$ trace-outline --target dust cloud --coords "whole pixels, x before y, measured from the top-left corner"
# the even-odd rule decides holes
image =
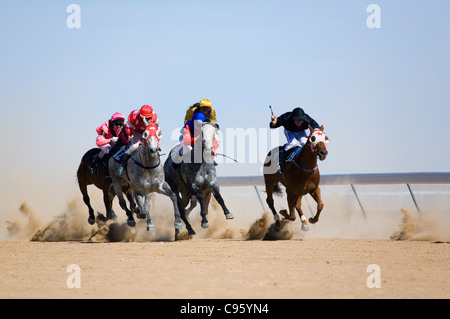
[[[404,215],[402,222],[398,231],[391,235],[391,239],[398,240],[436,241],[450,241],[450,219],[447,214],[447,218],[442,218],[445,216],[434,214],[431,211],[425,214],[412,211],[412,210],[403,208],[401,211]]]
[[[347,203],[331,196],[325,201],[326,205],[318,223],[310,226],[310,232],[302,232],[299,218],[293,222],[282,220],[282,228],[277,233],[273,228],[273,216],[261,207],[255,205],[256,201],[249,197],[250,193],[241,193],[241,197],[225,195],[227,205],[236,219],[226,220],[222,210],[215,200],[211,202],[207,216],[210,227],[206,229],[201,228],[200,207],[196,206],[189,216],[189,220],[197,235],[188,237],[185,226],[176,240],[214,239],[243,240],[282,240],[310,238],[379,239],[426,241],[450,241],[450,214],[446,211],[424,211],[420,212],[407,208],[389,211],[368,210],[365,215]],[[116,203],[114,209],[119,217],[113,221],[105,221],[101,218],[97,218],[96,223],[91,226],[87,221],[88,215],[87,208],[82,201],[80,196],[67,200],[67,207],[58,213],[52,212],[40,212],[25,201],[20,205],[18,214],[1,224],[1,228],[5,227],[8,234],[0,239],[5,240],[61,241],[102,242],[128,242],[171,241],[175,240],[173,207],[169,198],[155,193],[152,198],[151,209],[151,217],[156,231],[146,231],[146,220],[136,219],[136,227],[128,227],[125,214]],[[103,201],[95,197],[91,202],[96,209],[104,210]],[[277,209],[286,207],[285,199],[281,198],[276,205]],[[309,216],[305,207],[306,218]],[[103,216],[96,211],[97,216]]]

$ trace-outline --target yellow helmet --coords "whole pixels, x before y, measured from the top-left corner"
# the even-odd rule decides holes
[[[200,107],[207,107],[212,108],[212,105],[210,100],[208,99],[202,99],[199,104]]]

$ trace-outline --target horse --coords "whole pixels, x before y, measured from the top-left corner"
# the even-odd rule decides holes
[[[156,192],[170,197],[173,203],[175,220],[174,225],[177,230],[181,229],[182,225],[179,212],[176,195],[165,180],[164,172],[161,164],[159,142],[162,135],[158,126],[151,122],[146,128],[142,136],[143,145],[140,145],[127,162],[121,176],[117,171],[119,164],[113,157],[109,161],[109,169],[111,174],[113,187],[119,199],[119,203],[122,209],[124,209],[128,218],[127,221],[128,226],[133,227],[137,224],[133,217],[132,211],[127,207],[121,191],[124,185],[129,185],[132,191],[134,197],[142,214],[144,212],[147,219],[147,230],[156,230],[150,218],[150,199],[151,193]]]
[[[317,223],[324,204],[321,198],[321,193],[319,185],[320,181],[320,175],[317,163],[317,158],[323,162],[328,154],[325,144],[329,142],[328,138],[323,132],[323,125],[318,129],[314,129],[309,125],[309,129],[311,133],[305,145],[300,149],[294,150],[291,154],[289,162],[284,163],[283,173],[277,172],[273,156],[283,148],[281,147],[276,147],[269,152],[266,158],[264,166],[264,175],[265,187],[267,195],[266,201],[273,214],[275,222],[275,230],[279,230],[281,226],[280,219],[274,207],[273,192],[277,195],[281,195],[280,181],[285,186],[286,190],[289,213],[285,210],[281,210],[280,213],[285,219],[292,221],[296,220],[295,211],[296,208],[298,212],[302,223],[302,230],[307,231],[309,228],[307,221],[303,214],[301,207],[301,200],[304,195],[310,194],[317,203],[317,211],[314,217],[309,218],[309,222],[313,224]]]
[[[92,225],[95,223],[95,217],[94,210],[91,205],[87,189],[87,185],[94,185],[103,191],[103,199],[106,210],[106,219],[99,216],[98,217],[103,220],[114,219],[117,217],[112,208],[112,202],[115,196],[115,191],[111,188],[112,182],[108,169],[107,160],[113,154],[120,149],[122,145],[118,142],[110,151],[110,153],[104,156],[104,159],[99,161],[97,168],[94,174],[92,174],[89,166],[94,156],[100,153],[100,148],[92,148],[83,155],[77,171],[77,179],[80,190],[83,196],[83,200],[89,211],[88,223]],[[129,201],[132,211],[137,207],[131,193],[127,185],[124,185],[124,187],[121,191],[125,193]]]
[[[164,164],[164,168],[166,179],[172,189],[177,195],[182,220],[184,221],[189,235],[196,235],[187,218],[189,213],[196,204],[195,196],[200,204],[201,226],[203,228],[208,228],[209,224],[206,216],[208,213],[208,207],[212,194],[220,205],[227,220],[235,218],[229,211],[220,193],[220,188],[217,179],[214,161],[215,153],[213,149],[214,139],[219,129],[218,123],[203,122],[201,129],[201,146],[199,142],[190,153],[184,155],[183,162],[174,164],[172,154],[178,152],[179,146],[174,146]],[[191,207],[187,210],[184,208],[191,202]]]

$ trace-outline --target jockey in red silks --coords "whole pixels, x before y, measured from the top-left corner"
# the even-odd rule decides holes
[[[97,127],[96,131],[98,135],[96,141],[96,145],[101,149],[100,153],[94,156],[90,167],[92,175],[95,172],[98,161],[103,159],[104,155],[108,154],[113,146],[117,143],[120,137],[122,145],[126,145],[128,142],[126,135],[120,134],[124,126],[124,117],[121,113],[117,112],[112,115],[111,119],[106,121],[98,127]]]
[[[141,143],[140,140],[148,124],[152,122],[159,126],[159,119],[153,109],[150,105],[144,105],[139,109],[133,110],[128,117],[127,125],[130,129],[130,134],[132,137],[131,144],[128,149],[123,155],[119,166],[117,170],[118,174],[121,175],[125,164],[131,156],[132,153],[137,150],[137,149]]]
[[[188,155],[193,149],[197,139],[200,138],[201,140],[201,136],[197,136],[194,134],[201,134],[201,126],[203,122],[207,121],[205,114],[201,112],[196,112],[193,116],[192,120],[187,121],[185,125],[181,130],[182,134],[180,138],[180,145],[174,149],[171,156],[175,167],[182,161],[183,157]],[[215,135],[213,145],[213,152],[216,153],[218,146],[218,140]],[[197,127],[198,133],[196,130]]]

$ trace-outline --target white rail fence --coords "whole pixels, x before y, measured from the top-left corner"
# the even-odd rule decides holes
[[[415,196],[411,188],[410,184],[450,184],[450,172],[425,172],[423,173],[382,173],[360,174],[339,174],[321,175],[320,185],[350,185],[365,218],[366,211],[356,189],[355,185],[399,184],[406,184],[415,206],[420,214],[420,210]],[[218,177],[219,182],[221,187],[236,186],[253,186],[261,203],[264,209],[264,203],[257,186],[264,186],[264,177],[261,175],[253,176],[230,176]]]

